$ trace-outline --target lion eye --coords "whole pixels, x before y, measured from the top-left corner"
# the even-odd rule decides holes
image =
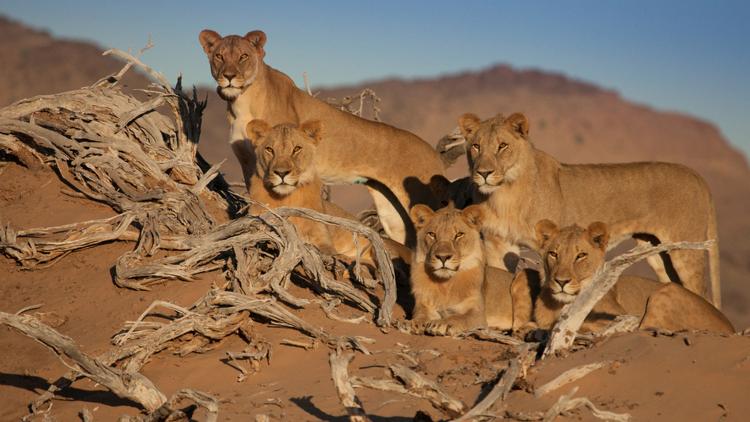
[[[223,61],[223,56],[222,54],[216,53],[215,55],[215,59],[221,61]]]
[[[239,61],[243,61],[247,59],[248,57],[248,55],[246,54],[242,54],[239,59]]]
[[[427,234],[426,232],[426,237],[431,240],[433,240],[437,237],[436,236],[434,232],[428,232]]]
[[[299,153],[302,149],[302,147],[300,146],[295,146],[293,150],[293,154],[295,154]]]
[[[576,260],[581,260],[586,258],[588,253],[582,252],[577,255]]]
[[[458,232],[457,234],[456,232],[455,239],[457,240],[461,239],[464,235],[464,233],[462,232]]]
[[[508,147],[507,143],[503,142],[501,143],[500,143],[498,147],[498,151],[501,151],[507,148]]]
[[[480,145],[475,143],[471,145],[473,150],[478,152],[480,149]]]
[[[553,259],[557,259],[558,256],[556,252],[554,251],[549,251],[548,254],[549,257]]]
[[[265,150],[265,152],[271,155],[275,154],[274,153],[274,150],[270,147],[266,147]]]

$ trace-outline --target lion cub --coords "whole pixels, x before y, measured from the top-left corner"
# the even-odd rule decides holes
[[[342,209],[322,198],[323,184],[316,170],[315,161],[317,146],[323,136],[323,127],[319,121],[307,121],[298,126],[291,124],[280,124],[273,127],[263,120],[257,119],[247,123],[246,133],[255,150],[254,173],[250,176],[249,191],[250,197],[272,209],[284,206],[308,208],[320,212],[340,217],[354,219]],[[330,227],[325,224],[299,217],[291,217],[290,221],[294,223],[304,240],[315,245],[322,251],[329,254],[338,254],[354,259],[358,248],[365,252],[365,261],[373,262],[369,241],[363,239],[355,246],[351,232]],[[400,258],[406,262],[410,260],[411,254],[408,248],[395,242],[384,239],[389,253],[395,258]],[[251,208],[251,214],[260,214],[266,210],[255,204]]]
[[[633,276],[621,276],[617,283],[597,304],[587,318],[582,328],[587,331],[596,331],[605,327],[617,315],[629,314],[642,317],[639,328],[658,328],[676,331],[685,329],[710,331],[729,334],[734,333],[734,328],[724,315],[703,298],[675,283],[664,283]],[[597,221],[584,229],[576,225],[569,226],[559,229],[551,220],[541,220],[536,225],[535,229],[545,270],[545,275],[541,291],[535,302],[534,319],[540,328],[549,329],[554,325],[563,307],[574,300],[583,287],[590,282],[595,272],[603,265],[609,237],[608,227],[603,223]]]
[[[503,329],[513,329],[514,317],[528,320],[531,312],[531,301],[527,299],[525,308],[523,304],[524,298],[511,295],[516,283],[524,283],[522,276],[516,282],[512,273],[487,266],[479,229],[484,212],[479,206],[470,206],[462,210],[446,207],[436,212],[424,205],[417,205],[411,209],[411,217],[417,229],[417,247],[414,253],[411,266],[411,289],[415,299],[415,306],[412,320],[418,324],[426,324],[427,331],[436,334],[452,334],[469,329],[488,326]],[[524,308],[529,315],[524,317],[520,308]],[[514,307],[519,307],[518,315],[514,315]]]

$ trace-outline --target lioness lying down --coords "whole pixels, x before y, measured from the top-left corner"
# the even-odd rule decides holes
[[[596,331],[607,326],[616,315],[630,314],[642,317],[639,328],[658,328],[675,331],[680,330],[703,330],[729,334],[734,333],[734,328],[724,315],[704,299],[675,283],[664,283],[633,276],[622,276],[614,287],[594,308],[587,318],[582,328],[588,331]],[[542,220],[535,225],[537,239],[541,247],[540,253],[544,263],[545,275],[541,291],[535,302],[534,318],[539,328],[548,329],[554,325],[564,305],[573,301],[584,286],[590,282],[596,270],[603,265],[609,236],[607,226],[600,222],[593,223],[586,229],[574,225],[559,229],[551,220]]]
[[[565,226],[582,221],[602,221],[608,224],[613,246],[631,236],[640,241],[663,242],[717,240],[708,251],[712,300],[715,306],[720,307],[719,254],[715,211],[711,194],[705,182],[697,173],[682,165],[655,162],[579,165],[564,164],[534,147],[529,138],[529,122],[523,114],[516,113],[506,118],[499,115],[484,121],[472,114],[462,115],[459,125],[467,142],[467,154],[475,189],[488,210],[483,230],[494,234],[514,244],[521,244],[535,249],[534,226],[540,219],[549,218]],[[675,250],[668,253],[672,266],[665,266],[658,255],[647,260],[657,273],[660,281],[680,281],[687,289],[708,298],[708,285],[705,279],[706,255],[705,251]]]
[[[298,126],[291,124],[280,124],[272,127],[265,121],[257,119],[248,123],[246,129],[248,137],[256,152],[255,169],[249,180],[249,195],[255,200],[273,209],[284,206],[301,207],[345,218],[353,218],[340,208],[322,199],[322,183],[314,164],[317,146],[323,135],[323,125],[318,121],[309,121]],[[343,255],[353,260],[356,256],[358,246],[361,251],[366,251],[365,260],[373,262],[369,241],[361,238],[359,245],[355,245],[351,233],[345,230],[330,227],[325,224],[298,217],[289,218],[298,229],[304,240],[315,245],[324,253]],[[409,249],[389,239],[384,239],[387,249],[391,256],[409,262],[411,255]],[[265,211],[261,206],[254,204],[249,211],[253,214],[259,214]]]
[[[516,290],[524,294],[529,290],[515,287],[526,282],[523,276],[514,281],[513,274],[503,270],[486,266],[484,252],[479,229],[484,214],[479,206],[470,206],[462,210],[446,207],[436,212],[424,205],[416,205],[410,212],[417,231],[417,248],[413,256],[411,267],[411,289],[415,299],[415,306],[412,319],[416,325],[425,325],[426,331],[435,334],[451,334],[469,329],[488,326],[504,329],[512,329],[515,319],[525,323],[530,316],[531,304],[529,297],[517,297]]]

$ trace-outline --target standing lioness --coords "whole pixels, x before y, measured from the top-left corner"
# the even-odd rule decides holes
[[[538,250],[533,228],[540,219],[551,219],[565,226],[580,221],[601,221],[609,225],[613,246],[628,237],[661,242],[717,240],[709,250],[711,289],[714,305],[720,307],[719,253],[715,211],[711,195],[705,182],[697,173],[682,165],[651,162],[618,164],[569,165],[560,163],[552,157],[534,147],[529,140],[529,122],[523,114],[516,113],[507,118],[499,115],[483,122],[474,114],[464,114],[458,122],[467,142],[467,152],[472,178],[489,211],[483,229],[494,233],[515,244],[522,244]],[[704,274],[706,261],[704,251],[677,250],[669,253],[676,274],[656,257],[648,261],[663,281],[681,281],[690,290],[705,297],[708,293]]]
[[[244,128],[252,119],[263,119],[271,125],[286,123],[299,124],[304,121],[319,120],[327,127],[326,138],[319,144],[316,159],[316,167],[323,182],[327,184],[343,184],[366,183],[370,192],[387,235],[399,243],[413,245],[414,233],[407,211],[413,205],[423,203],[434,207],[440,204],[428,187],[431,176],[444,174],[444,167],[438,153],[427,143],[412,133],[382,123],[370,121],[339,110],[298,89],[289,77],[264,63],[266,35],[261,31],[253,31],[243,36],[231,35],[223,37],[210,29],[200,32],[199,40],[209,59],[212,74],[218,84],[217,93],[228,103],[228,116],[231,128],[229,141],[242,167],[246,184],[252,174],[255,158],[252,150],[242,141],[248,138]]]

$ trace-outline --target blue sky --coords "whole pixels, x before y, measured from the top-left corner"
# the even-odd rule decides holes
[[[201,29],[210,28],[225,34],[261,29],[268,33],[267,61],[301,83],[302,72],[308,72],[313,85],[335,85],[391,76],[420,77],[481,68],[497,63],[557,71],[619,91],[626,98],[662,109],[680,111],[714,121],[733,144],[750,154],[750,1],[610,1],[606,0],[505,2],[499,1],[351,1],[292,2],[276,0],[203,2],[185,1],[60,1],[2,0],[0,12],[61,37],[94,40],[104,47],[141,48],[150,35],[156,45],[143,59],[171,78],[182,72],[187,83],[212,83],[208,66],[196,37]]]

